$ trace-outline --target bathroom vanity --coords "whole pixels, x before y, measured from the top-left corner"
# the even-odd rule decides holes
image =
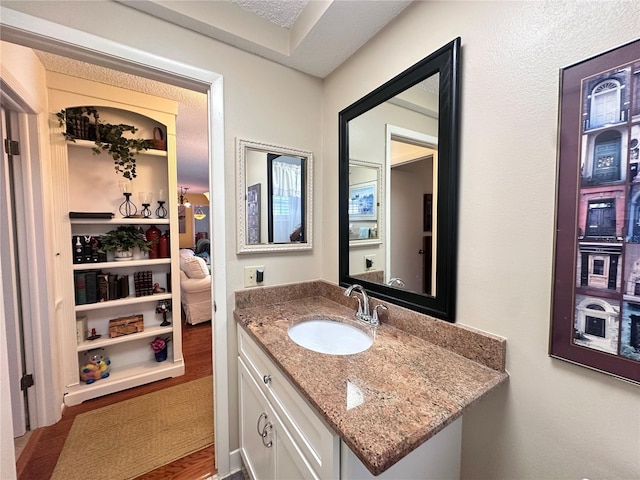
[[[504,369],[505,344],[503,339],[437,320],[389,304],[370,349],[351,355],[334,355],[312,351],[295,343],[287,333],[291,323],[309,318],[326,317],[349,323],[354,315],[354,300],[342,296],[343,288],[322,281],[301,284],[263,288],[236,292],[236,309],[234,313],[238,330],[238,361],[240,416],[240,446],[246,468],[256,480],[275,478],[282,479],[458,478],[461,442],[461,417],[466,409],[509,378]],[[396,327],[403,325],[403,317],[432,338],[432,342]],[[465,358],[454,350],[466,346],[472,358]],[[454,349],[441,346],[456,343]]]

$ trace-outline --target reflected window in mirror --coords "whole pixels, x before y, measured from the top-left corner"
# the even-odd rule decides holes
[[[274,251],[305,250],[312,248],[312,197],[313,156],[311,152],[270,144],[241,139],[237,139],[237,168],[238,214],[237,225],[238,253]]]
[[[342,111],[339,116],[340,264],[340,284],[345,285],[359,283],[386,300],[450,321],[454,321],[455,298],[457,165],[458,95],[458,72],[460,39],[456,39]],[[361,199],[359,190],[354,193],[354,186],[366,185],[366,180],[354,179],[354,159],[364,160],[378,170],[378,184],[383,186],[378,194],[376,214],[358,221],[353,213],[359,209],[353,202]]]

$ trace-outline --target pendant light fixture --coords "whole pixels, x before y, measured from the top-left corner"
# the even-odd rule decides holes
[[[182,187],[181,185],[180,190],[179,201],[179,205],[188,208],[192,207],[191,206],[191,204],[185,195],[189,188],[190,187]]]
[[[196,206],[194,212],[194,218],[197,220],[203,220],[206,216],[206,215],[200,206]]]

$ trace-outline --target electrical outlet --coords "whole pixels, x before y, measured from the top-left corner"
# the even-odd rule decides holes
[[[365,270],[369,270],[373,268],[374,268],[375,255],[365,255],[364,258]]]
[[[244,286],[247,287],[257,286],[264,282],[258,282],[258,271],[261,271],[264,276],[264,266],[252,266],[250,267],[245,267],[244,272]]]

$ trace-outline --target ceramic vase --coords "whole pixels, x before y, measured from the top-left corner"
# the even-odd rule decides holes
[[[165,347],[165,348],[157,352],[155,352],[155,358],[157,362],[161,362],[166,360],[168,351],[167,347]]]

